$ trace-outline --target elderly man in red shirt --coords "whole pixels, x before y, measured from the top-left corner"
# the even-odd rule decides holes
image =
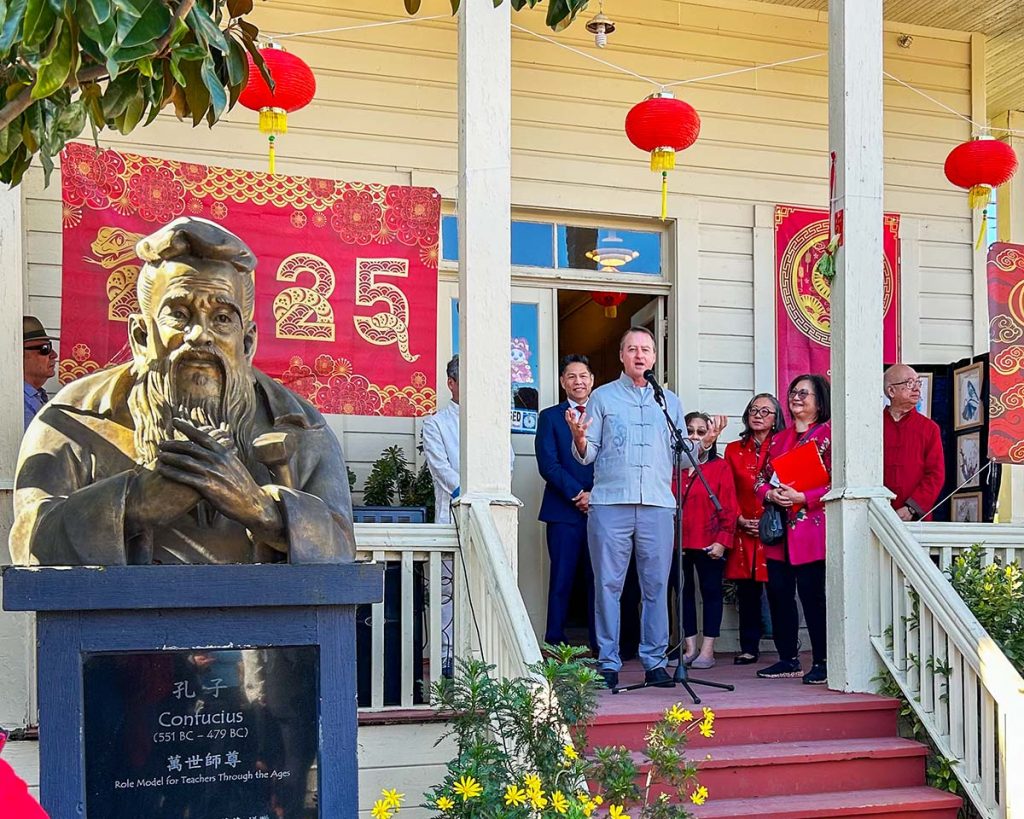
[[[903,521],[926,519],[937,499],[944,483],[944,458],[939,428],[935,422],[919,413],[916,408],[921,396],[921,380],[912,368],[904,364],[895,364],[884,373],[884,390],[890,405],[883,411],[884,485],[896,495],[891,504]]]

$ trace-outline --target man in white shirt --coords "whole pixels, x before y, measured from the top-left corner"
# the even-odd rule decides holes
[[[448,405],[425,419],[422,430],[422,449],[434,484],[435,506],[434,523],[452,523],[451,502],[459,496],[460,441],[459,400],[459,358],[456,354],[448,363],[446,369],[447,383],[452,399]]]
[[[435,506],[434,523],[452,523],[452,503],[460,494],[459,355],[455,354],[446,366],[447,384],[452,400],[447,406],[425,420],[422,429],[422,449],[434,484]],[[442,650],[443,674],[450,677],[453,661],[453,565],[450,559],[442,561]],[[514,461],[514,450],[510,455]]]

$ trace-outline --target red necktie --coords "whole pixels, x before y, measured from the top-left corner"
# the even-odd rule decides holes
[[[585,413],[585,407],[582,405],[577,405],[575,408],[577,412],[581,415]]]

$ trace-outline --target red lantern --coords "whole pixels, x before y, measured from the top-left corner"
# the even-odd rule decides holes
[[[669,92],[663,91],[649,97],[632,108],[626,116],[625,125],[626,135],[634,146],[651,154],[651,171],[662,172],[662,197],[661,220],[667,219],[667,172],[675,168],[675,153],[689,147],[697,140],[700,130],[700,119],[695,109],[687,103],[677,99]]]
[[[604,314],[606,318],[617,318],[617,306],[623,303],[627,299],[627,294],[615,292],[595,292],[590,294],[593,301],[604,308]]]
[[[315,77],[309,66],[300,58],[273,44],[259,50],[275,85],[272,91],[250,55],[248,59],[249,71],[247,86],[242,90],[238,100],[244,107],[260,112],[259,125],[261,132],[269,134],[269,171],[275,173],[275,135],[287,133],[287,114],[300,109],[311,103],[316,91]]]
[[[969,204],[972,209],[981,209],[983,213],[975,248],[980,248],[986,232],[988,215],[985,209],[990,199],[992,189],[1009,181],[1017,171],[1018,161],[1011,145],[988,137],[980,137],[956,146],[947,157],[944,167],[946,177],[952,184],[969,190]]]
[[[1014,151],[1007,143],[990,138],[979,138],[958,145],[951,151],[946,160],[944,168],[947,179],[954,185],[969,190],[969,200],[972,208],[984,207],[990,199],[991,189],[1004,184],[1012,178],[1018,168],[1018,161]]]

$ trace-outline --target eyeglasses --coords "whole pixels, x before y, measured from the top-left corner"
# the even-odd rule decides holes
[[[24,351],[31,351],[43,356],[49,356],[53,350],[53,346],[52,342],[47,342],[42,345],[35,347],[24,347]]]
[[[807,398],[808,396],[812,395],[812,392],[806,389],[801,389],[799,390],[790,390],[788,395],[792,398],[798,398],[802,400]]]
[[[763,418],[772,416],[776,414],[775,410],[768,408],[751,408],[747,414],[751,417]]]
[[[890,386],[894,387],[905,386],[912,390],[922,387],[923,381],[919,378],[914,378],[891,384]]]

